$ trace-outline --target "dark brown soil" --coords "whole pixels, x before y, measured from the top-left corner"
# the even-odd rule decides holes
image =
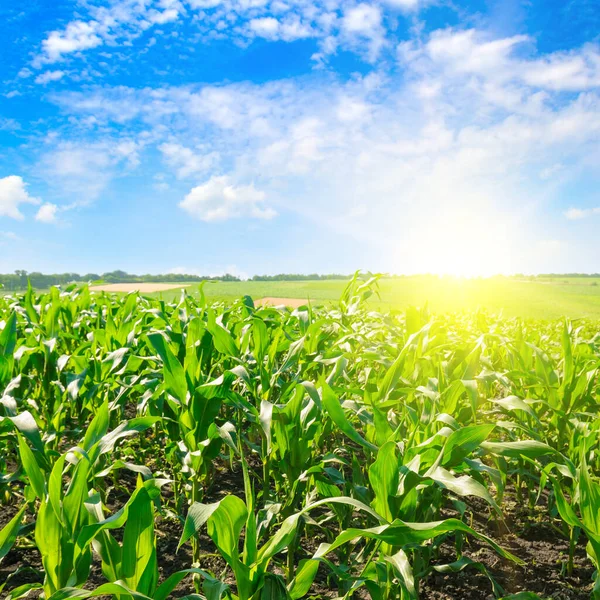
[[[465,541],[464,554],[483,564],[507,594],[523,591],[535,592],[543,598],[558,600],[588,600],[591,591],[593,568],[586,555],[584,538],[580,539],[575,551],[575,568],[570,576],[566,572],[569,544],[553,527],[546,510],[544,496],[540,506],[530,511],[516,502],[511,491],[504,498],[504,522],[491,517],[486,503],[471,500],[464,519],[477,530],[487,534],[527,564],[523,568],[501,558],[485,544],[473,539]],[[442,574],[434,571],[420,583],[420,600],[485,600],[494,598],[491,584],[487,576],[471,566],[458,573]],[[177,552],[177,546],[183,527],[182,521],[172,517],[158,515],[156,523],[157,549],[161,581],[173,573],[192,566],[192,554],[190,544],[186,544]],[[19,568],[20,572],[10,579],[7,590],[29,582],[41,582],[43,577],[40,553],[25,539],[20,539],[18,545],[11,550],[0,565],[0,584]],[[212,502],[231,492],[243,498],[243,482],[240,470],[232,471],[224,464],[220,464],[208,490],[206,501]],[[225,563],[218,555],[212,540],[204,532],[199,539],[203,555],[200,562],[202,568],[224,578],[235,590],[234,581]],[[135,488],[135,477],[127,471],[122,471],[119,478],[122,488],[114,488],[109,495],[109,508],[111,512],[118,509],[127,500],[127,490]],[[338,596],[338,590],[329,585],[332,577],[325,567],[321,566],[311,592],[313,598],[332,598]],[[311,527],[303,540],[300,558],[310,556],[323,539]],[[432,564],[441,565],[457,560],[454,545],[449,541],[442,544]],[[92,589],[105,582],[96,556],[85,588]],[[188,577],[178,585],[171,597],[180,598],[195,591],[192,577]],[[0,510],[0,528],[13,517],[19,507],[17,502]],[[370,598],[365,590],[361,590],[354,595],[356,599]],[[456,516],[449,509],[443,516]],[[40,597],[35,590],[28,598]],[[165,498],[170,495],[168,488],[164,488]],[[32,522],[33,516],[28,515],[27,520]]]
[[[468,557],[483,564],[491,575],[507,594],[523,591],[533,592],[544,598],[559,600],[589,600],[594,570],[586,554],[586,541],[582,535],[576,547],[572,575],[566,573],[569,551],[569,542],[553,527],[547,514],[545,505],[546,495],[542,496],[541,503],[531,511],[516,502],[513,490],[505,495],[503,509],[504,523],[490,518],[490,512],[483,501],[471,500],[465,517],[472,520],[472,526],[477,530],[490,536],[504,548],[525,562],[525,566],[521,567],[498,556],[489,546],[476,540],[470,539],[463,553]],[[488,576],[468,566],[463,572],[447,574],[435,573],[429,576],[421,587],[421,600],[479,600],[494,597]],[[446,555],[437,560],[435,564],[447,564],[457,559],[453,548],[442,547],[442,553],[446,550]]]

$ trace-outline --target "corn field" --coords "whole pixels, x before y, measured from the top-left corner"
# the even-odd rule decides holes
[[[12,600],[23,597],[62,600],[71,598],[249,600],[320,598],[390,600],[441,598],[600,598],[600,383],[600,330],[596,322],[511,320],[478,312],[442,317],[414,307],[398,315],[370,312],[368,299],[377,291],[377,279],[353,278],[337,303],[324,307],[304,306],[294,310],[255,306],[250,296],[228,304],[209,304],[202,293],[170,303],[132,293],[125,296],[91,293],[87,286],[0,297],[0,596]],[[562,583],[528,585],[537,561],[520,553],[519,534],[542,527],[563,550],[555,569]],[[482,585],[469,596],[450,590],[461,580]],[[577,572],[584,579],[572,590]]]

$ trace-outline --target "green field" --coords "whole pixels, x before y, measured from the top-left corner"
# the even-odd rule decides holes
[[[589,278],[520,279],[501,277],[478,279],[441,278],[428,276],[381,279],[379,285],[381,301],[375,299],[370,302],[373,308],[384,310],[401,310],[408,306],[428,306],[432,313],[450,313],[483,309],[493,313],[530,318],[552,319],[565,316],[571,318],[600,318],[600,280]],[[205,293],[211,299],[233,300],[247,294],[256,299],[264,297],[305,298],[315,302],[337,301],[347,282],[337,280],[293,282],[288,281],[272,282],[251,281],[239,282],[215,282],[205,284]],[[153,295],[171,299],[179,295],[178,290]],[[192,285],[187,288],[189,294],[197,295],[198,286]]]
[[[572,319],[583,318],[600,319],[600,278],[559,276],[551,278],[534,277],[528,278],[505,277],[477,278],[469,279],[423,275],[392,278],[384,278],[379,281],[379,297],[374,296],[369,303],[371,309],[385,311],[402,311],[408,306],[427,307],[432,314],[443,314],[481,310],[510,317],[536,318],[545,320],[567,317]],[[255,300],[265,297],[306,299],[315,304],[327,304],[338,301],[347,283],[343,280],[313,280],[309,281],[239,281],[233,282],[207,281],[203,287],[208,300],[232,302],[248,294]],[[181,292],[177,289],[172,291],[151,293],[146,295],[170,301],[178,298]],[[199,284],[182,283],[186,288],[187,293],[195,297],[199,297]]]

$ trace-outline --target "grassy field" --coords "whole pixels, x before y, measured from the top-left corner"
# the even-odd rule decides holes
[[[382,279],[379,286],[381,301],[376,300],[370,301],[373,308],[385,310],[401,310],[410,305],[421,306],[427,304],[433,313],[446,313],[484,309],[493,313],[530,318],[550,319],[565,316],[572,318],[588,317],[600,319],[600,280],[587,278],[523,279],[498,277],[486,279],[464,279],[418,276],[393,279]],[[264,297],[305,298],[318,303],[337,300],[346,284],[343,280],[327,280],[329,281],[273,282],[248,281],[244,282],[218,282],[206,284],[204,289],[208,298],[229,300],[248,295],[256,299]],[[153,294],[171,300],[179,295],[178,291]],[[198,287],[194,285],[187,288],[189,294],[197,295]]]
[[[382,279],[379,283],[380,298],[373,298],[369,303],[374,310],[391,311],[401,311],[408,306],[422,307],[426,305],[432,313],[440,314],[472,311],[482,309],[494,314],[502,314],[509,317],[548,319],[567,317],[574,319],[583,317],[600,319],[600,278],[557,277],[551,278],[531,278],[497,277],[482,279],[465,279],[449,277],[423,276]],[[258,299],[266,297],[307,299],[316,304],[326,304],[338,300],[347,282],[340,280],[315,280],[311,281],[273,281],[207,282],[204,287],[205,295],[212,301],[233,301],[245,295]],[[179,297],[180,289],[145,294],[170,301]],[[185,284],[187,293],[195,297],[199,296],[199,286],[195,284]]]

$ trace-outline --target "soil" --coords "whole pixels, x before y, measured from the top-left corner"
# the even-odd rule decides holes
[[[569,545],[568,540],[560,536],[547,514],[545,495],[541,498],[540,505],[531,510],[516,501],[514,490],[506,493],[504,500],[504,522],[492,517],[486,503],[470,498],[464,518],[473,528],[492,537],[503,547],[524,561],[526,566],[521,567],[501,558],[487,545],[474,539],[465,540],[464,554],[474,560],[482,563],[507,594],[529,591],[554,600],[587,600],[590,596],[594,569],[587,557],[585,549],[586,540],[582,537],[577,544],[575,554],[575,566],[571,575],[565,573]],[[442,574],[435,571],[420,583],[420,600],[490,600],[494,598],[491,584],[487,576],[471,566],[458,573]],[[161,581],[173,573],[192,566],[191,544],[186,544],[177,552],[177,547],[183,525],[182,520],[159,515],[156,522],[157,550]],[[11,579],[6,591],[24,583],[43,581],[40,553],[22,537],[18,545],[9,552],[0,565],[0,584],[19,568],[27,567]],[[243,497],[243,479],[239,469],[232,472],[226,464],[220,464],[213,485],[208,488],[206,502],[214,502],[230,492]],[[199,537],[202,554],[200,567],[224,578],[234,589],[234,581],[223,559],[219,557],[212,541],[205,532]],[[108,510],[112,512],[121,507],[128,497],[127,488],[135,487],[135,478],[126,471],[121,471],[123,488],[111,491]],[[313,598],[335,598],[339,593],[329,586],[329,571],[322,565],[310,593]],[[453,542],[443,542],[438,555],[433,561],[433,565],[442,565],[457,560]],[[312,530],[303,538],[300,558],[310,556],[323,540]],[[101,572],[99,559],[95,557],[86,589],[93,589],[106,581]],[[172,598],[180,598],[195,591],[191,575],[183,580],[172,594]],[[15,504],[2,507],[0,514],[0,529],[16,514],[19,501],[15,498]],[[370,598],[364,589],[354,594],[357,600]],[[457,515],[449,510],[442,514],[444,518]],[[27,597],[36,599],[41,592],[35,591]],[[169,488],[164,487],[164,496],[169,497]],[[30,513],[25,520],[32,523],[33,517]],[[120,538],[120,531],[114,531],[115,537]],[[251,470],[259,467],[250,463]]]
[[[306,298],[287,298],[269,297],[265,297],[255,301],[255,305],[260,306],[270,306],[274,307],[281,306],[285,306],[295,308],[306,305],[308,301]]]

